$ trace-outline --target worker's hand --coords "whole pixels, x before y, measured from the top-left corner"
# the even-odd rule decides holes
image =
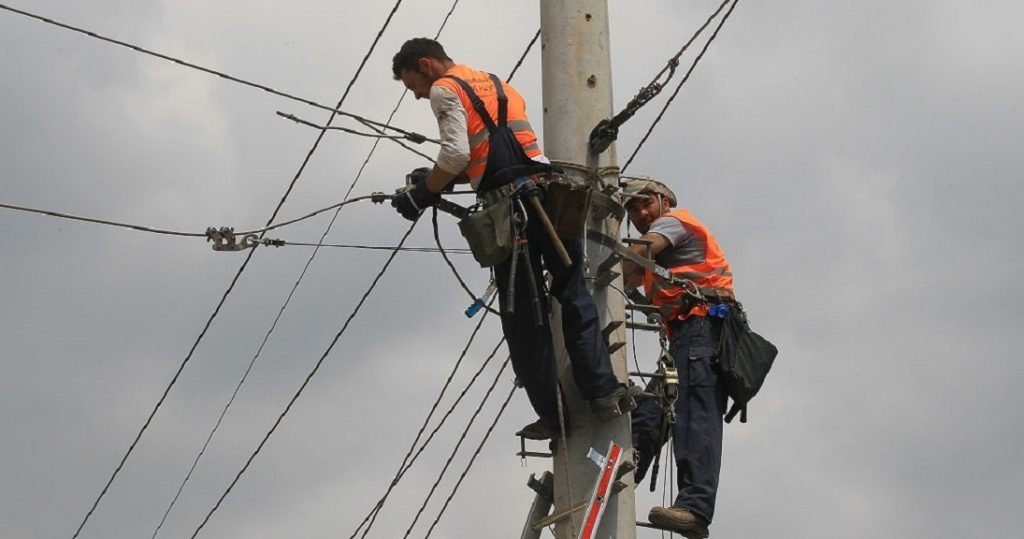
[[[391,205],[405,218],[411,221],[415,221],[423,210],[438,203],[441,197],[437,194],[429,191],[423,181],[412,187],[400,190],[391,201]]]

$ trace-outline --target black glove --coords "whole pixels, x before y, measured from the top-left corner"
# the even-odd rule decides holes
[[[405,218],[411,221],[415,221],[423,210],[429,207],[436,205],[440,199],[440,195],[433,193],[427,188],[424,182],[420,182],[410,189],[401,190],[391,201],[391,205]]]

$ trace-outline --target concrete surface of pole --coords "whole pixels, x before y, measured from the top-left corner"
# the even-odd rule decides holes
[[[541,0],[542,57],[545,154],[552,160],[580,165],[566,167],[567,174],[596,183],[618,184],[615,145],[599,155],[589,152],[588,136],[598,122],[613,115],[607,0]],[[633,456],[628,415],[603,423],[592,416],[573,381],[560,330],[560,324],[553,323],[560,377],[573,423],[566,451],[557,450],[553,464],[555,479],[555,513],[579,501],[589,500],[599,469],[586,455],[590,447],[604,454],[611,439],[623,446],[626,460]],[[611,497],[596,538],[634,539],[636,535],[634,493],[631,473],[622,479],[630,486]],[[589,284],[601,315],[602,328],[625,319],[623,298],[609,286],[593,287],[592,279]],[[586,245],[586,277],[593,278],[598,267],[610,254],[607,249],[589,240]],[[587,227],[617,238],[621,222],[615,217],[596,218],[592,211]],[[583,511],[556,524],[555,534],[558,539],[576,539]],[[613,367],[620,381],[628,380],[625,348],[621,347],[611,355]],[[625,330],[620,326],[609,334],[609,343],[624,343]],[[611,283],[621,289],[621,276]]]

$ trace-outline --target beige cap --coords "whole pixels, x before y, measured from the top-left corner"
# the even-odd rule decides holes
[[[623,188],[621,193],[627,197],[636,197],[643,193],[647,192],[660,194],[666,196],[671,202],[673,206],[677,205],[678,200],[673,191],[661,182],[645,176],[629,177],[622,176],[622,182]]]

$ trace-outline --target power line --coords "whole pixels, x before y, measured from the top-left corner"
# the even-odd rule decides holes
[[[732,0],[732,3],[714,31],[705,44],[700,52],[694,60],[684,77],[679,83],[643,137],[626,162],[621,169],[623,174],[650,136],[654,129],[676,97],[684,84],[689,80],[691,74],[732,13],[739,0]]]
[[[360,537],[364,539],[371,529],[392,491],[434,439],[436,435],[444,425],[465,397],[505,342],[503,337],[498,342],[479,368],[432,430],[426,439],[400,470],[385,493],[366,516],[349,539],[354,539],[364,524],[368,525]]]
[[[184,237],[208,237],[209,233],[179,231],[93,218],[53,211],[8,204],[0,202],[0,208],[8,209],[77,221],[130,229],[157,234]],[[303,216],[260,228],[233,233],[239,236],[262,234],[269,231],[309,219],[324,212],[356,202],[366,200],[382,201],[391,196],[382,194],[366,195],[346,200],[312,212]]]
[[[298,278],[292,287],[284,303],[280,309],[273,323],[264,338],[250,365],[250,370],[252,365],[258,358],[264,346],[275,329],[279,321],[315,258],[319,252],[319,248],[330,231],[338,217],[342,208],[339,206],[324,231],[319,241],[314,250],[311,254]],[[202,528],[248,467],[252,460],[260,450],[270,435],[269,432],[267,436],[250,458],[238,475],[200,525],[193,536],[194,537]],[[363,162],[353,181],[344,195],[347,200],[357,184],[379,145],[380,139],[378,138],[374,143]],[[402,240],[392,253],[381,272],[381,276],[402,247],[415,225],[414,222]],[[375,46],[379,40],[384,30],[402,2],[402,0],[398,0],[392,9],[384,26],[378,34],[373,45]],[[459,0],[455,0],[452,6],[438,30],[436,37],[440,35],[459,2]],[[404,98],[408,91],[404,90],[398,100],[394,108],[388,118],[388,123],[392,120],[397,112]],[[301,387],[299,391],[282,414],[271,430],[273,431],[290,408],[295,399],[297,399],[302,390]],[[363,302],[362,300],[355,309],[343,328],[342,332],[358,311]],[[323,360],[322,357],[313,372],[312,371],[303,386],[303,388],[319,367]],[[243,375],[242,379],[239,383],[239,386],[244,383],[249,371],[248,369]],[[319,140],[326,134],[326,129],[321,131]],[[370,53],[368,53],[360,67],[364,65]],[[340,336],[340,332],[332,343],[332,347]],[[376,279],[370,290],[376,285]],[[372,53],[373,47],[370,48]]]
[[[426,141],[438,143],[436,139],[430,139],[420,134],[393,126],[389,124],[368,119],[359,115],[340,110],[340,106],[336,107],[330,107],[311,100],[280,91],[267,86],[236,77],[225,73],[116,39],[46,17],[0,3],[0,9],[28,17],[38,21],[88,36],[106,42],[124,47],[140,53],[172,62],[179,65],[211,74],[226,80],[254,88],[317,108],[329,111],[335,114],[351,118],[367,126],[373,126],[394,131],[403,134],[406,139],[416,143],[420,143]]]
[[[417,512],[412,522],[403,536],[403,539],[408,538],[414,527],[450,466],[463,442],[465,441],[469,431],[482,410],[509,363],[511,358],[507,358],[501,367],[494,380],[484,396],[481,403],[471,416],[466,427],[451,452],[438,476]]]
[[[194,539],[203,528],[244,474],[298,399],[323,364],[326,359],[379,282],[399,251],[395,250],[385,263],[331,342],[301,385],[257,447],[212,508],[190,537]],[[399,243],[399,246],[403,245],[415,227],[415,221],[406,232]]]
[[[404,252],[429,253],[442,253],[464,255],[472,255],[471,250],[463,248],[449,248],[445,249],[428,247],[410,247],[384,246],[377,246],[354,244],[303,243],[280,240],[272,240],[281,244],[274,243],[273,246],[295,246],[316,247],[341,248],[363,250],[374,250],[391,251],[397,249]]]
[[[127,450],[73,535],[73,539],[77,538],[133,451],[185,367],[190,361],[195,351],[209,329],[238,280],[247,267],[255,252],[256,248],[249,250],[246,257],[189,351]],[[292,191],[318,147],[326,132],[322,130],[308,152],[266,224],[270,226]],[[388,16],[338,102],[336,109],[340,108],[349,93],[396,11],[402,0],[398,0]],[[338,113],[332,110],[328,122],[330,123]],[[0,3],[0,8],[11,9]],[[18,12],[30,16],[30,13]]]
[[[538,29],[531,40],[527,45],[523,53],[513,68],[506,80],[507,82],[511,82],[511,81],[518,70],[525,60],[525,59],[537,40],[541,35],[541,29]]]
[[[446,499],[441,509],[424,537],[426,539],[430,536],[451,502],[466,476],[467,476],[480,452],[488,440],[498,422],[503,415],[517,388],[513,383],[513,386],[495,417],[470,459],[466,467],[463,471],[448,497]]]

